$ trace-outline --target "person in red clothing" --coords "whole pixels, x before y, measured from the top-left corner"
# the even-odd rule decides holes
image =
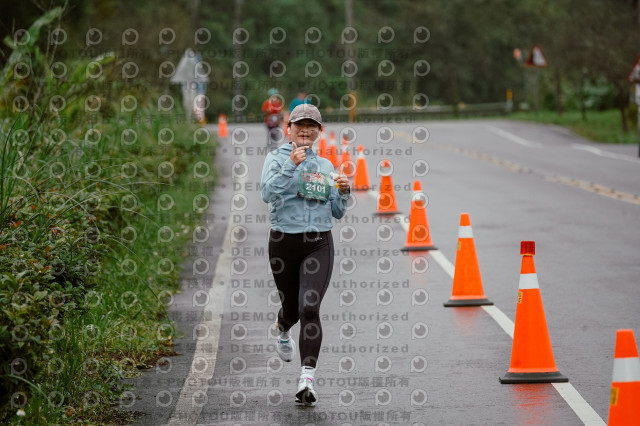
[[[284,131],[280,128],[281,120],[281,115],[284,105],[277,89],[273,88],[268,91],[269,98],[262,103],[262,110],[265,114],[265,123],[268,129],[268,134],[267,143],[269,144],[278,142],[284,140]]]
[[[265,121],[266,123],[268,118],[269,114],[281,114],[283,107],[283,102],[279,93],[277,89],[273,88],[268,90],[268,99],[265,100],[262,105],[262,111],[266,114]]]

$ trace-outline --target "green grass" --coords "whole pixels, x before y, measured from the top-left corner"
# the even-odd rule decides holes
[[[179,264],[186,255],[184,249],[203,213],[194,208],[194,196],[208,195],[215,179],[214,169],[205,177],[194,169],[201,162],[211,164],[216,149],[213,138],[206,144],[195,143],[193,135],[197,128],[171,119],[155,119],[137,126],[127,117],[119,115],[114,119],[100,123],[105,144],[83,148],[82,155],[73,156],[73,147],[82,146],[83,138],[70,138],[48,149],[39,138],[32,138],[30,143],[17,144],[12,136],[19,129],[35,135],[51,133],[45,119],[42,125],[26,119],[7,124],[0,131],[3,137],[1,180],[6,183],[1,199],[4,213],[0,218],[0,349],[4,361],[25,360],[28,367],[23,373],[23,361],[14,364],[18,373],[2,374],[3,400],[0,409],[0,421],[15,424],[109,424],[125,422],[130,418],[112,409],[125,388],[121,379],[138,374],[138,368],[153,366],[158,358],[172,354],[174,327],[167,317],[166,299],[178,289]],[[138,142],[129,146],[118,139],[124,128],[134,128],[138,135]],[[176,139],[170,144],[159,146],[156,135],[166,126],[173,131]],[[13,171],[18,157],[22,157],[26,168],[17,180]],[[65,173],[52,177],[50,170],[55,163],[64,165]],[[27,338],[16,342],[11,333],[25,329]],[[171,164],[173,175],[158,172],[162,163]],[[171,198],[171,208],[159,208],[159,199]],[[17,406],[26,412],[23,418],[16,416]],[[100,175],[95,177],[97,171],[88,166],[100,164]],[[75,134],[84,135],[87,129],[80,126]],[[94,206],[90,201],[97,198],[101,201]],[[130,169],[138,169],[134,177]]]
[[[585,121],[579,111],[567,111],[560,115],[554,111],[524,112],[517,112],[507,116],[511,119],[520,120],[559,125],[567,128],[576,134],[596,142],[606,143],[629,144],[638,144],[638,133],[635,120],[628,120],[629,131],[625,133],[622,130],[621,120],[619,111],[615,110],[608,110],[606,111],[587,111]],[[631,118],[634,114],[628,114]]]

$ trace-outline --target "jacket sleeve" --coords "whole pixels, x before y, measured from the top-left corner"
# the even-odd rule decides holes
[[[273,197],[284,193],[289,185],[292,178],[297,167],[288,156],[284,162],[277,160],[279,159],[271,154],[269,154],[266,159],[263,167],[260,186],[262,199],[264,202],[268,202],[272,201]]]

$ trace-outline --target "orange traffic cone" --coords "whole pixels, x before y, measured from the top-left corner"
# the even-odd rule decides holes
[[[288,127],[287,123],[289,122],[289,117],[290,115],[288,111],[285,111],[283,115],[283,121],[282,125],[285,137],[289,135]]]
[[[569,382],[568,378],[561,374],[556,367],[543,308],[539,286],[533,258],[535,254],[535,241],[521,241],[521,250],[522,260],[515,320],[515,324],[510,367],[508,371],[504,376],[499,378],[500,383],[506,384],[523,383],[536,383]]]
[[[329,141],[327,149],[327,157],[335,168],[338,168],[339,165],[337,155],[337,149],[335,137],[335,134],[332,130],[330,133]]]
[[[422,191],[421,185],[420,181],[415,180],[413,184],[413,193],[409,218],[409,228],[405,245],[401,250],[408,251],[436,250],[436,247],[432,244],[428,223],[426,208],[426,197]]]
[[[380,190],[377,199],[377,211],[373,214],[378,215],[393,215],[398,213],[396,200],[391,175],[390,162],[386,159],[384,159],[379,167],[379,171],[381,176]],[[384,170],[380,172],[380,168]]]
[[[351,156],[349,150],[348,142],[346,138],[343,138],[342,143],[342,150],[340,164],[341,170],[343,174],[350,178],[354,177],[355,171],[355,165],[351,160]]]
[[[224,138],[228,137],[228,133],[226,116],[225,114],[221,114],[219,115],[218,124],[218,137],[223,138]]]
[[[368,190],[370,187],[366,161],[364,154],[364,148],[361,144],[357,148],[358,153],[356,161],[355,173],[354,184],[353,186],[354,190]]]
[[[617,330],[616,339],[612,382],[608,426],[614,426],[640,425],[640,360],[634,337],[633,331],[629,329]]]
[[[321,133],[320,139],[318,143],[317,154],[321,157],[326,158],[326,144],[327,146],[326,140],[326,136],[324,130]]]
[[[452,296],[444,305],[446,307],[492,305],[494,303],[487,299],[484,293],[482,283],[472,230],[468,213],[462,213],[460,217],[460,225],[459,229],[457,251],[455,261]]]

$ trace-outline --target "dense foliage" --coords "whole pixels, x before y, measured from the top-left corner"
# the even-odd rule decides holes
[[[119,50],[140,66],[142,75],[161,85],[168,86],[168,77],[160,77],[159,66],[167,60],[176,65],[186,46],[197,49],[211,68],[208,92],[212,106],[208,110],[211,120],[221,113],[245,120],[259,120],[261,104],[269,87],[278,87],[287,102],[301,89],[317,96],[321,108],[339,109],[344,96],[349,93],[349,74],[358,97],[358,107],[375,107],[381,93],[393,96],[393,105],[411,105],[415,94],[426,94],[432,104],[477,103],[503,101],[509,88],[513,91],[516,106],[558,109],[623,109],[629,104],[629,86],[625,78],[638,53],[636,46],[640,37],[637,0],[436,0],[425,2],[406,0],[352,1],[352,30],[347,30],[345,0],[304,1],[304,7],[292,0],[207,2],[179,0],[158,6],[149,0],[130,2],[111,0],[96,2],[73,2],[67,13],[69,17],[69,36],[84,44],[90,29],[100,29],[102,36],[100,42],[91,44],[84,50],[92,52]],[[548,69],[527,69],[522,63],[535,43],[540,45],[549,63]],[[124,44],[125,31],[137,30],[139,40],[134,44]],[[21,1],[12,5],[17,15],[30,13]],[[236,114],[232,114],[233,98],[239,95],[247,98],[236,99]],[[515,48],[522,51],[519,61],[513,57]],[[8,33],[11,26],[5,18],[4,28]]]
[[[21,37],[4,39],[12,51],[0,73],[0,360],[0,422],[13,421],[36,424],[66,421],[108,421],[113,400],[123,392],[122,378],[159,355],[171,353],[173,327],[166,317],[165,298],[177,288],[178,265],[184,255],[181,251],[201,211],[193,208],[193,198],[199,194],[208,194],[215,174],[194,170],[210,163],[215,154],[214,140],[205,130],[190,126],[180,108],[161,114],[156,105],[162,94],[153,84],[129,84],[118,77],[123,60],[116,52],[83,59],[60,60],[42,39],[59,22],[63,10],[57,7],[36,20]]]

